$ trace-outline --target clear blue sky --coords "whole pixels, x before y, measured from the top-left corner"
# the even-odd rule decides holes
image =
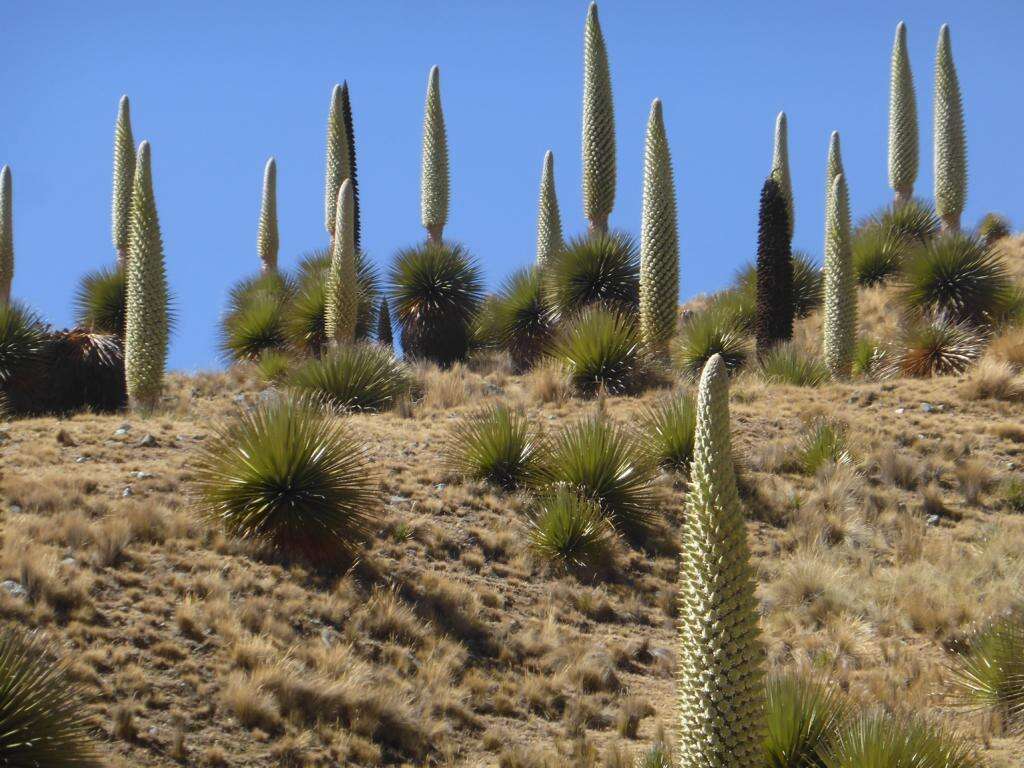
[[[15,189],[16,294],[59,326],[71,322],[70,302],[81,273],[114,260],[109,232],[112,137],[118,97],[131,95],[135,138],[152,142],[155,186],[172,289],[177,297],[179,323],[171,344],[170,365],[180,369],[217,367],[216,328],[229,284],[257,268],[255,240],[263,165],[271,154],[278,159],[281,263],[290,266],[301,252],[326,244],[322,204],[325,124],[332,85],[350,82],[357,139],[364,247],[383,268],[397,249],[421,238],[418,185],[423,101],[428,69],[439,64],[451,153],[452,207],[446,235],[464,242],[481,259],[489,287],[534,258],[538,182],[544,150],[555,152],[557,187],[567,234],[583,230],[579,137],[584,0],[401,2],[280,2],[260,0],[152,2],[4,0],[0,162],[12,165]],[[941,22],[949,22],[965,103],[970,175],[967,224],[993,209],[1024,222],[1024,158],[1020,146],[1024,107],[1017,90],[1024,63],[1020,0],[982,3],[867,0],[855,3],[603,0],[599,9],[612,65],[618,138],[619,185],[612,225],[638,231],[643,141],[650,101],[662,97],[674,161],[680,212],[682,297],[720,288],[755,250],[757,198],[770,164],[775,114],[787,110],[796,211],[795,246],[821,256],[824,163],[830,130],[840,129],[855,218],[887,202],[886,150],[889,56],[896,22],[907,21],[923,142],[917,193],[931,197],[931,120],[934,49]]]

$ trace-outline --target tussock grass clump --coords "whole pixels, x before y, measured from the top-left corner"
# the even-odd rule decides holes
[[[537,267],[517,271],[506,280],[491,308],[488,325],[496,343],[509,353],[515,372],[522,372],[529,369],[538,360],[554,331],[550,316],[543,302],[541,273]]]
[[[665,470],[683,473],[688,473],[695,446],[695,432],[697,419],[695,402],[691,396],[683,394],[647,408],[642,417],[638,435],[643,449],[649,461]]]
[[[1024,383],[1018,378],[1017,373],[1009,363],[985,357],[971,371],[961,391],[964,397],[971,400],[994,399],[1008,401],[1014,401],[1024,399]]]
[[[389,348],[368,344],[357,344],[333,349],[320,359],[308,361],[294,372],[288,382],[299,392],[321,399],[335,407],[351,411],[387,411],[413,390],[415,382],[414,376],[405,364],[397,359]]]
[[[543,558],[566,568],[591,568],[600,564],[608,555],[614,536],[614,532],[599,503],[572,487],[564,484],[559,484],[542,495],[530,520],[530,542],[532,550]]]
[[[888,353],[886,348],[873,339],[862,337],[857,340],[854,348],[852,369],[852,373],[856,376],[872,379],[878,378],[886,373]]]
[[[809,475],[814,475],[827,464],[848,465],[854,464],[854,459],[848,445],[845,427],[838,423],[823,419],[818,419],[810,425],[797,446],[795,456],[796,463],[802,473]]]
[[[472,338],[472,323],[483,301],[483,286],[479,268],[462,245],[443,243],[429,243],[421,246],[400,251],[396,256],[389,275],[396,319],[401,330],[402,347],[407,357],[427,359],[445,367],[463,359],[468,355]]]
[[[953,659],[953,676],[956,693],[963,704],[995,711],[1007,726],[1018,730],[1024,723],[1024,616],[1018,611],[1007,616],[1001,617],[980,628],[967,640],[965,648]]]
[[[942,375],[955,375],[963,373],[981,356],[984,348],[984,337],[970,325],[953,321],[945,316],[940,315],[915,322],[905,330],[897,346],[897,352],[890,367],[890,372],[907,377],[928,377]]]
[[[47,661],[41,643],[30,636],[8,630],[0,635],[0,764],[7,766],[37,766],[49,768],[98,768],[102,765],[97,751],[89,737],[90,721],[86,710],[79,701],[79,689],[67,679],[63,666]]]
[[[320,405],[308,397],[284,397],[274,402],[260,405],[218,429],[217,435],[203,446],[196,460],[194,487],[200,511],[208,522],[224,528],[229,534],[258,544],[273,554],[304,559],[327,565],[339,564],[355,555],[375,523],[379,497],[379,479],[375,465],[369,460],[362,443],[338,419],[326,413]]]
[[[771,384],[781,384],[804,387],[818,387],[829,380],[829,370],[820,358],[808,355],[792,344],[786,344],[774,348],[762,357],[759,364],[759,373],[765,382]]]
[[[840,734],[835,747],[825,761],[826,768],[864,768],[868,766],[911,766],[915,768],[982,768],[985,764],[975,753],[969,742],[961,736],[943,730],[915,717],[896,718],[879,713],[860,715]]]
[[[845,698],[834,689],[816,681],[793,675],[776,675],[767,680],[765,707],[766,731],[764,768],[825,768],[827,758],[832,750],[839,732],[850,716],[852,710]]]
[[[77,325],[97,333],[110,334],[123,338],[126,319],[126,283],[124,271],[116,267],[100,268],[83,276],[74,299],[74,318]]]
[[[594,233],[569,240],[561,251],[551,257],[544,269],[545,300],[557,318],[567,318],[593,304],[600,304],[610,309],[626,313],[637,312],[639,304],[639,283],[640,265],[639,246],[632,237],[622,233]]]
[[[650,368],[638,327],[631,319],[599,306],[592,306],[586,309],[565,328],[551,346],[551,355],[566,367],[570,379],[578,392],[589,398],[602,391],[612,394],[633,394],[643,387]]]
[[[966,321],[978,324],[990,322],[1001,315],[1012,297],[1012,283],[1003,259],[992,248],[976,237],[954,233],[934,240],[914,253],[907,261],[904,270],[903,302],[911,313],[943,313],[956,322]]]
[[[596,501],[617,530],[631,536],[640,535],[652,526],[657,515],[653,485],[654,471],[636,438],[601,415],[595,415],[567,427],[553,439],[546,450],[538,480],[547,484],[561,483],[576,488],[588,498]]]
[[[750,338],[740,317],[720,305],[716,305],[694,315],[685,322],[677,339],[676,357],[684,375],[695,381],[699,377],[709,359],[716,354],[721,355],[727,370],[732,374],[746,363],[751,350]]]
[[[455,427],[449,438],[446,450],[446,464],[460,476],[491,482],[507,490],[511,490],[529,480],[535,474],[543,444],[541,437],[525,415],[502,405],[491,407],[465,419]]]

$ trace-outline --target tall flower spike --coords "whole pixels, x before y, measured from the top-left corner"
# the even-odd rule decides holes
[[[844,175],[841,173],[835,177],[829,197],[825,225],[823,353],[826,364],[833,377],[841,379],[849,376],[851,371],[857,319],[857,286],[852,261],[850,211],[847,186]]]
[[[901,20],[897,27],[892,52],[890,90],[888,163],[889,183],[894,192],[894,206],[900,206],[912,199],[919,163],[919,141],[915,91],[907,46],[905,25]]]
[[[327,126],[325,188],[325,227],[332,238],[335,236],[336,210],[339,189],[343,181],[351,176],[350,155],[343,111],[343,98],[341,86],[335,84],[332,94]]]
[[[785,112],[778,112],[775,128],[772,167],[772,176],[778,184],[785,200],[788,220],[788,232],[791,239],[795,223],[793,197],[788,154],[788,121]]]
[[[936,210],[941,218],[944,230],[957,231],[960,227],[960,218],[965,206],[967,194],[967,172],[966,139],[960,90],[952,53],[949,26],[944,24],[941,29],[938,44],[935,69],[934,124],[934,177]]]
[[[113,162],[112,229],[112,240],[118,254],[119,264],[123,269],[129,243],[130,216],[136,160],[136,153],[130,118],[130,104],[127,95],[123,95],[120,100],[119,109],[115,127]]]
[[[379,305],[377,339],[378,343],[389,348],[393,348],[393,333],[392,324],[388,302],[386,297],[382,297]]]
[[[554,162],[553,153],[549,150],[545,155],[543,163],[540,190],[537,231],[537,248],[536,261],[538,266],[542,266],[563,247],[563,234],[554,178]]]
[[[263,184],[257,243],[259,257],[261,262],[261,269],[264,274],[277,271],[277,264],[279,245],[276,194],[276,162],[273,157],[266,162]]]
[[[759,632],[754,573],[750,563],[745,522],[736,485],[731,451],[727,369],[718,353],[706,363],[699,383],[694,455],[681,538],[679,601],[678,692],[680,723],[677,764],[683,768],[754,768],[763,764],[763,701],[764,651]]]
[[[831,197],[834,180],[837,176],[844,173],[841,154],[840,135],[838,131],[833,131],[830,136],[827,161],[825,191],[826,211],[828,210],[829,202]]]
[[[361,239],[361,228],[359,190],[357,176],[356,152],[353,119],[348,84],[345,80],[342,85],[341,100],[343,121],[345,129],[349,156],[349,177],[352,182],[354,205],[354,242],[356,251],[360,251]]]
[[[13,197],[12,174],[9,166],[5,165],[0,171],[0,303],[9,303],[14,271],[13,215]]]
[[[598,17],[597,5],[593,1],[589,7],[585,28],[584,45],[583,121],[582,143],[584,211],[592,231],[607,232],[610,213],[614,206],[616,186],[616,144],[612,88],[607,52]]]
[[[128,394],[133,406],[145,410],[150,410],[156,405],[162,389],[168,342],[168,297],[162,240],[152,182],[150,144],[143,140],[138,149],[133,187],[126,280],[125,374]]]
[[[327,299],[325,315],[326,334],[328,339],[341,346],[354,343],[358,312],[358,284],[354,238],[354,198],[351,180],[347,179],[341,184],[336,208],[337,216],[329,272],[327,278]]]
[[[758,354],[763,355],[774,346],[791,338],[794,314],[792,295],[793,271],[787,210],[781,186],[771,175],[764,183],[760,197],[758,247],[756,273],[756,299],[755,332]]]
[[[448,149],[441,98],[439,68],[434,65],[429,74],[424,118],[421,181],[421,223],[427,229],[429,241],[441,242],[448,214],[449,202],[449,172]]]
[[[655,99],[651,107],[646,136],[644,166],[640,249],[639,310],[641,335],[646,346],[657,356],[667,358],[668,343],[675,329],[678,304],[679,280],[679,248],[675,189],[670,151],[663,119],[661,99]]]

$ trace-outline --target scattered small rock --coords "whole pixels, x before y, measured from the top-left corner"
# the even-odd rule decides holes
[[[931,404],[927,402],[922,402],[920,405],[920,410],[926,413],[930,413],[936,411],[936,407]]]
[[[906,408],[901,407],[894,410],[896,414],[901,414],[905,413]]]
[[[137,444],[138,447],[155,447],[159,446],[159,443],[155,437],[151,434],[146,434]]]
[[[13,514],[20,514],[23,510],[22,506],[17,504],[10,504],[9,511]]]
[[[130,476],[140,480],[145,479],[150,479],[155,477],[154,473],[142,471],[129,472]]]
[[[74,566],[78,562],[74,558],[69,556],[61,560],[60,564],[64,566]]]
[[[932,514],[927,516],[927,525],[934,526],[938,525],[940,518],[938,514]]]
[[[124,488],[121,494],[123,498],[127,498],[133,496],[134,492],[130,485]]]
[[[124,423],[115,430],[113,434],[116,436],[123,436],[128,434],[131,430],[131,425],[127,423]]]
[[[75,463],[79,463],[79,464],[88,462],[90,459],[90,457],[82,455],[75,458]]]
[[[2,588],[14,597],[23,597],[27,595],[27,591],[22,585],[15,581],[11,580],[5,580],[0,583],[0,588]]]
[[[233,402],[238,403],[243,403],[246,401],[246,397],[244,393],[239,393],[232,398]]]
[[[446,489],[448,484],[444,483],[439,483],[434,486],[436,491],[442,491]]]

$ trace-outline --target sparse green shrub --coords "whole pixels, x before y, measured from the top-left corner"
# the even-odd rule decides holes
[[[1017,478],[1010,478],[1003,484],[1002,493],[1002,499],[1010,511],[1019,514],[1024,514],[1024,480]]]
[[[541,437],[525,415],[500,404],[470,416],[457,425],[449,437],[445,453],[446,465],[461,476],[491,482],[507,490],[511,490],[528,481],[535,475],[543,446]]]
[[[227,316],[222,323],[220,345],[223,357],[229,361],[256,361],[267,351],[282,351],[286,345],[284,306],[280,299],[269,293],[260,293],[252,294],[237,311]]]
[[[854,270],[859,285],[869,287],[883,284],[899,275],[904,261],[910,249],[910,243],[904,237],[894,233],[881,224],[874,222],[861,225],[855,232],[851,244]]]
[[[539,268],[534,267],[518,271],[508,278],[501,288],[490,314],[490,324],[496,343],[509,352],[514,370],[519,373],[527,370],[536,362],[551,339],[554,331],[550,316],[543,303],[541,274]]]
[[[636,438],[601,415],[595,415],[564,428],[551,442],[544,453],[541,470],[535,483],[551,484],[562,483],[580,490],[585,496],[598,502],[617,530],[631,536],[641,535],[655,522],[656,506],[653,488],[654,468],[645,455]]]
[[[988,246],[992,246],[998,241],[1012,234],[1011,225],[1007,218],[997,213],[988,213],[982,219],[977,228],[977,236]]]
[[[943,315],[926,317],[910,325],[903,333],[898,343],[891,370],[898,375],[912,377],[925,377],[961,374],[980,357],[984,348],[984,338],[968,324],[953,322]]]
[[[897,718],[881,713],[860,715],[839,735],[836,745],[826,761],[826,768],[864,768],[877,766],[883,768],[981,768],[984,764],[968,741],[959,735],[947,732],[916,717]]]
[[[852,372],[856,376],[872,379],[882,376],[887,372],[889,355],[886,348],[873,339],[862,337],[857,340],[854,351]]]
[[[649,380],[650,368],[638,329],[633,321],[622,315],[599,306],[592,306],[587,309],[562,330],[551,345],[551,355],[564,365],[575,388],[582,395],[590,397],[602,391],[612,394],[631,394],[640,390]]]
[[[607,557],[615,533],[604,514],[600,504],[571,486],[559,484],[539,498],[530,520],[530,542],[532,550],[543,558],[568,568],[591,568],[597,566]]]
[[[274,554],[305,559],[329,566],[351,560],[373,528],[380,499],[378,466],[369,459],[362,442],[340,420],[328,414],[312,399],[286,397],[259,405],[253,411],[240,413],[233,421],[219,428],[215,437],[204,444],[196,459],[194,485],[201,513],[209,523],[224,528],[228,534],[254,543]]]
[[[759,364],[759,372],[764,381],[771,384],[783,384],[804,387],[818,387],[829,380],[829,370],[820,359],[809,355],[791,344],[786,344],[773,349],[763,356]]]
[[[1005,725],[1015,729],[1024,724],[1024,618],[1019,610],[995,619],[974,632],[967,640],[964,649],[954,657],[953,674],[955,690],[962,703],[991,710],[998,714]]]
[[[673,764],[670,752],[667,747],[663,744],[658,743],[642,753],[637,757],[635,768],[672,768]]]
[[[793,675],[777,675],[770,678],[766,685],[766,697],[765,714],[767,726],[765,737],[765,768],[825,768],[826,760],[834,745],[840,729],[844,727],[851,714],[850,706],[844,697],[834,689],[816,681]]]
[[[76,324],[80,327],[89,329],[97,333],[111,334],[123,339],[125,326],[125,317],[126,285],[124,271],[115,267],[107,267],[88,273],[82,278],[74,299],[74,315]]]
[[[413,376],[404,363],[396,359],[391,349],[369,344],[358,344],[336,348],[328,352],[321,358],[308,361],[296,370],[289,379],[289,384],[300,392],[320,399],[336,408],[352,411],[378,411],[389,410],[412,391],[414,384]]]
[[[829,463],[836,464],[853,465],[854,459],[848,445],[845,427],[837,423],[823,419],[818,419],[804,432],[796,449],[795,460],[801,472],[807,475],[814,475],[824,466]]]
[[[37,357],[44,345],[46,328],[41,318],[33,311],[24,305],[16,302],[4,303],[0,302],[0,386],[4,383],[22,367]]]
[[[692,397],[682,394],[650,407],[642,415],[638,434],[641,444],[650,462],[666,470],[687,474],[693,457],[696,423],[696,408]]]
[[[1011,294],[1012,283],[1004,261],[994,250],[975,237],[958,233],[937,239],[913,254],[906,264],[902,300],[908,311],[918,313],[944,313],[953,321],[967,321],[978,324],[990,322],[1001,313]]]
[[[399,252],[390,270],[391,295],[394,301],[395,317],[401,330],[402,346],[406,356],[431,360],[444,367],[465,358],[470,348],[472,323],[483,299],[482,280],[478,266],[461,245],[429,243]]]
[[[731,373],[741,368],[747,361],[751,348],[750,340],[737,315],[721,305],[715,305],[695,314],[684,322],[677,341],[676,356],[684,375],[692,379],[698,378],[707,361],[716,354],[721,355],[727,370]]]
[[[21,632],[7,630],[0,637],[0,764],[14,768],[98,768],[103,764],[88,734],[92,725],[88,711],[80,700],[80,688],[69,679],[62,664],[49,662],[41,642]]]
[[[627,313],[638,312],[640,262],[638,245],[632,237],[621,233],[598,233],[570,239],[564,249],[551,257],[544,269],[544,285],[545,301],[557,319],[569,318],[592,304],[601,304],[608,308]]]

